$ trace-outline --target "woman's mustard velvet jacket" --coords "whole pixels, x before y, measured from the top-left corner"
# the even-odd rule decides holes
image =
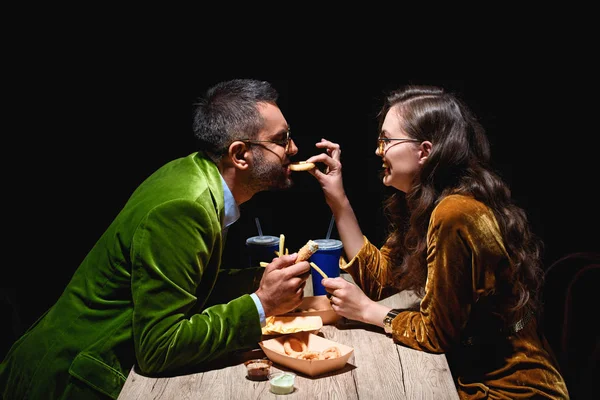
[[[261,338],[260,319],[255,305],[248,293],[254,291],[262,273],[259,268],[240,271],[220,271],[221,256],[224,246],[221,223],[224,210],[224,198],[221,178],[216,165],[198,153],[169,162],[145,180],[134,192],[122,210],[82,262],[58,301],[14,344],[0,366],[0,390],[5,399],[45,399],[58,398],[84,386],[116,399],[132,366],[142,373],[151,374],[170,373],[179,369],[198,365],[232,351],[254,346]],[[216,303],[210,292],[231,302],[209,306]],[[235,285],[228,282],[235,277]]]
[[[530,319],[523,329],[514,334],[502,333],[508,324],[494,308],[500,299],[494,298],[500,293],[501,277],[510,260],[505,249],[495,217],[489,208],[473,198],[460,195],[450,195],[443,199],[433,211],[428,228],[427,277],[424,296],[418,310],[405,310],[392,321],[393,338],[396,342],[414,349],[436,353],[446,353],[459,395],[463,399],[493,398],[499,399],[545,398],[564,399],[569,397],[564,381],[558,370],[553,354],[544,338],[539,335],[535,318]],[[383,246],[380,250],[365,238],[364,246],[350,262],[343,267],[371,299],[378,300],[394,292],[388,247]]]

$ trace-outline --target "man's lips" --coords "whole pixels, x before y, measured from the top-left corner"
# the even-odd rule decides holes
[[[284,164],[283,167],[285,171],[286,177],[289,178],[290,178],[292,174],[292,170],[289,167],[290,163],[286,163],[288,164]]]

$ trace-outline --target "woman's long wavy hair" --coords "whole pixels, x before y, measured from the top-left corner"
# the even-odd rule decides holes
[[[539,297],[542,281],[541,255],[543,244],[539,238],[531,232],[525,211],[513,203],[508,186],[493,170],[490,164],[490,145],[483,128],[466,105],[456,96],[436,87],[410,85],[389,95],[378,116],[380,129],[388,111],[400,113],[401,128],[409,137],[434,143],[432,150],[408,193],[396,192],[385,201],[384,210],[390,222],[389,233],[386,243],[390,248],[395,270],[395,280],[400,290],[412,289],[423,296],[427,273],[427,229],[432,211],[442,198],[451,194],[469,195],[485,204],[492,210],[499,225],[504,244],[510,258],[509,270],[498,271],[498,299],[501,304],[499,311],[507,316],[527,305],[533,310],[539,310]]]

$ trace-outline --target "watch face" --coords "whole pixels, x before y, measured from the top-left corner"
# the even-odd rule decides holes
[[[391,328],[391,324],[387,324],[387,322],[384,326],[384,329],[385,333],[391,334],[393,331],[392,326]]]

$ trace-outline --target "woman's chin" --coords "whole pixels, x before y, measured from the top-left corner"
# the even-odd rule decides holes
[[[403,187],[401,187],[393,182],[391,178],[391,175],[387,175],[383,177],[382,181],[383,185],[388,187],[392,187],[396,189],[405,193],[407,192],[407,188]]]

